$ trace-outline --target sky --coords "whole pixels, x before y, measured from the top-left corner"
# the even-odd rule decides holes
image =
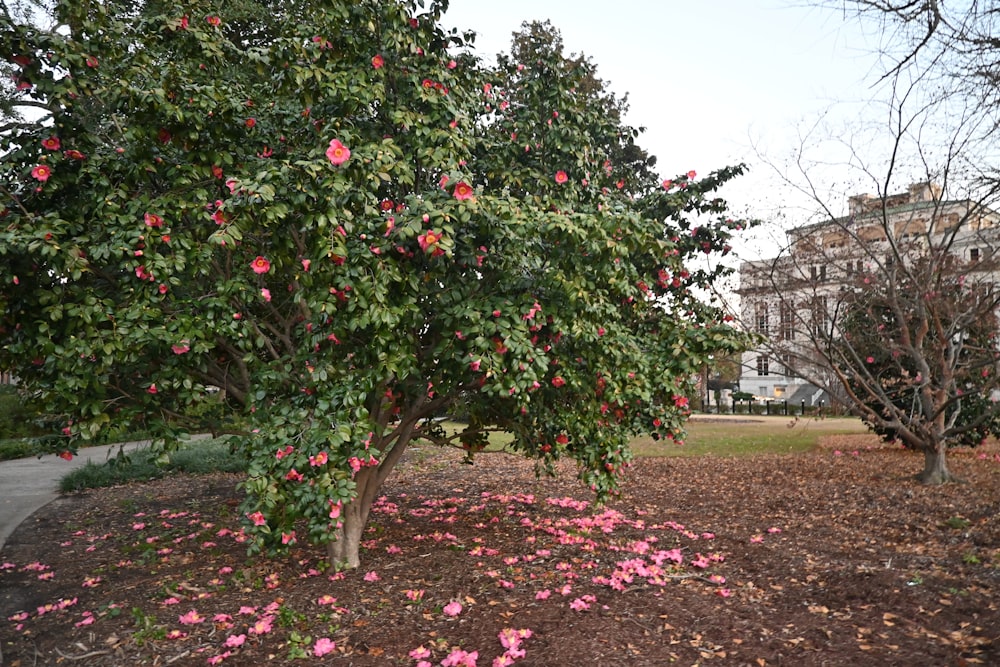
[[[796,195],[781,183],[768,163],[780,165],[797,149],[799,138],[821,119],[835,127],[857,116],[860,102],[872,96],[872,83],[877,77],[877,35],[855,18],[806,0],[710,0],[681,2],[668,0],[452,0],[443,21],[446,26],[477,31],[476,52],[486,57],[509,49],[512,33],[518,30],[522,21],[548,20],[561,31],[567,52],[587,54],[617,95],[629,94],[629,124],[647,128],[639,143],[658,158],[657,170],[666,178],[693,169],[702,174],[736,163],[747,163],[751,171],[723,191],[736,214],[768,218],[786,201],[794,200]],[[805,213],[786,212],[785,226],[805,222]]]

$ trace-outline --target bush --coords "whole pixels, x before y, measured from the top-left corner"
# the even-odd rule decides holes
[[[136,481],[147,481],[178,473],[203,474],[214,472],[242,472],[246,470],[247,460],[240,450],[231,446],[226,438],[212,439],[187,443],[167,456],[159,448],[145,447],[126,452],[121,450],[118,455],[102,464],[89,463],[65,476],[60,482],[60,491],[68,492],[119,485]]]

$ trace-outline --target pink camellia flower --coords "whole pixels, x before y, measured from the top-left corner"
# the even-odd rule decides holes
[[[186,625],[197,624],[202,623],[205,619],[204,617],[200,616],[196,610],[191,610],[186,614],[179,616],[179,622]]]
[[[418,236],[418,243],[424,252],[435,250],[437,245],[441,238],[441,234],[433,230],[429,230],[426,232]]]
[[[364,581],[369,582],[375,582],[380,580],[380,578],[376,571],[369,571],[363,577]]]
[[[190,347],[187,340],[182,340],[180,343],[172,345],[171,348],[174,354],[179,355],[184,354],[190,351]]]
[[[70,149],[63,152],[64,156],[71,159],[81,160],[85,159],[85,155],[79,151],[74,149]]]
[[[668,179],[667,179],[662,182],[662,186],[665,190],[669,190],[672,186],[673,184],[672,180]]]
[[[687,171],[687,175],[688,179],[693,179],[697,177],[696,171],[692,170],[688,172]]]
[[[304,271],[308,272],[310,270],[311,264],[311,260],[307,259],[302,259],[301,262]]]
[[[158,228],[163,226],[163,220],[160,216],[146,212],[144,215],[144,222],[147,227]]]
[[[61,145],[58,137],[54,136],[51,136],[47,138],[42,140],[41,143],[44,148],[48,150],[59,150]]]
[[[866,362],[870,364],[874,362],[874,358],[871,356],[869,356],[866,358]]]
[[[147,390],[147,393],[153,394],[157,394],[158,390],[155,383],[152,383]]]
[[[257,256],[251,263],[251,267],[254,272],[258,274],[263,274],[268,272],[271,267],[270,261],[261,256]]]
[[[568,177],[565,171],[560,170],[555,173],[555,182],[558,184],[562,184],[568,181]]]
[[[460,182],[454,187],[453,195],[457,200],[462,201],[472,198],[473,194],[473,190],[471,186],[464,182]]]
[[[226,647],[233,648],[240,647],[245,643],[246,639],[246,634],[241,634],[239,635],[232,635],[228,636],[224,644]]]
[[[261,291],[261,295],[267,303],[271,301],[271,294],[268,288],[262,288]]]
[[[422,645],[417,648],[410,651],[409,656],[414,659],[418,660],[430,657],[432,655],[430,650]]]
[[[221,23],[221,18],[218,16],[212,15],[207,17],[206,18],[206,22],[210,25],[215,26],[219,26]]]
[[[313,654],[317,657],[321,657],[330,653],[336,649],[336,644],[328,638],[324,637],[316,641],[313,648]]]
[[[383,56],[379,54],[373,56],[371,60],[372,65],[374,69],[379,69],[383,67],[385,63]]]
[[[247,516],[253,523],[256,526],[261,526],[266,525],[267,521],[263,514],[259,510],[247,515]]]
[[[554,387],[559,388],[565,385],[565,380],[561,376],[557,376],[552,379],[551,383]]]
[[[32,177],[41,182],[46,182],[52,173],[51,168],[45,165],[38,165],[32,169],[31,174]]]
[[[90,68],[97,68],[99,63],[97,58],[93,56],[88,56],[85,60],[86,66]]]
[[[442,612],[447,616],[454,617],[458,615],[463,611],[463,607],[459,601],[453,601],[443,607]]]
[[[245,121],[245,126],[249,129],[253,129],[251,128],[255,127],[256,123],[257,122],[255,118],[251,117],[252,118],[247,118]]]
[[[351,152],[348,148],[337,139],[334,139],[330,141],[329,147],[326,152],[326,155],[332,164],[339,166],[345,163],[350,158]]]
[[[481,361],[482,360],[478,359],[471,362],[470,363],[470,367],[472,371],[477,372],[480,370],[481,365]]]
[[[189,19],[186,15],[181,17],[178,24],[178,28],[182,30],[186,30],[189,26]]]

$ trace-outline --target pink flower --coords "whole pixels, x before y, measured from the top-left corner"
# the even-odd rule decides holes
[[[310,269],[311,264],[311,260],[307,259],[302,259],[301,262],[304,271],[308,272]]]
[[[380,580],[380,578],[376,571],[369,571],[363,577],[364,581],[369,582],[375,582]]]
[[[158,390],[155,383],[153,383],[148,387],[147,392],[148,393],[153,394],[157,394]]]
[[[206,16],[206,21],[209,25],[214,26],[219,26],[221,23],[221,19],[217,16],[212,15],[207,17]]]
[[[268,272],[271,267],[270,261],[261,256],[257,256],[251,263],[250,265],[253,271],[258,274],[263,274]]]
[[[255,622],[255,624],[248,630],[250,634],[261,635],[269,633],[273,628],[273,616],[266,616]]]
[[[716,590],[716,595],[724,598],[728,598],[732,595],[732,591],[727,588],[723,588]]]
[[[174,354],[179,355],[184,354],[190,351],[190,347],[187,340],[182,340],[179,344],[175,344],[171,346],[171,348]]]
[[[555,173],[555,182],[558,184],[562,184],[568,181],[568,177],[565,171],[560,170]]]
[[[41,143],[44,148],[48,150],[59,150],[60,146],[61,146],[59,138],[55,136],[51,136],[47,138],[42,140]]]
[[[572,601],[569,606],[572,610],[577,611],[582,611],[590,609],[590,604],[586,601],[581,598],[577,598]]]
[[[32,177],[41,182],[45,183],[52,174],[51,168],[45,165],[38,165],[32,169],[31,174]]]
[[[373,56],[371,60],[372,65],[374,69],[379,69],[383,67],[385,63],[383,56],[379,54]]]
[[[551,595],[551,591],[549,589],[545,589],[537,592],[535,596],[535,599],[540,601],[548,599]]]
[[[689,404],[689,400],[686,396],[674,395],[673,400],[676,406],[682,408],[686,408]]]
[[[341,512],[343,504],[339,499],[335,504],[332,500],[328,500],[330,508],[329,514],[329,518],[336,519],[340,517]]]
[[[464,182],[460,182],[454,187],[453,195],[457,200],[462,201],[472,198],[473,194],[473,190],[471,186]]]
[[[478,651],[468,652],[461,649],[454,649],[441,663],[441,667],[477,667]]]
[[[271,301],[271,294],[268,288],[262,288],[261,291],[261,295],[267,303]]]
[[[351,151],[337,139],[334,139],[330,141],[329,147],[326,152],[326,155],[332,164],[339,166],[346,162],[350,157]]]
[[[146,226],[153,228],[158,228],[163,226],[163,220],[160,216],[153,214],[147,213],[144,214],[144,221]]]
[[[241,634],[239,635],[230,635],[225,641],[224,645],[229,648],[236,648],[241,646],[245,643],[246,639],[246,634]]]
[[[179,616],[179,623],[186,625],[198,624],[204,622],[205,618],[199,615],[196,610],[191,610],[186,614]]]
[[[85,60],[86,67],[93,68],[97,68],[99,63],[97,58],[93,56],[87,56]]]
[[[438,250],[437,245],[441,238],[441,234],[433,230],[429,230],[426,232],[418,236],[418,243],[423,251],[427,252],[430,250]]]
[[[325,451],[321,451],[320,453],[314,456],[309,456],[309,461],[311,466],[316,467],[324,465],[328,462],[328,456]]]
[[[253,523],[256,526],[261,526],[266,525],[267,522],[265,517],[259,510],[247,515],[247,516]]]
[[[324,637],[316,641],[313,648],[313,654],[317,657],[321,657],[336,650],[336,644],[328,638]]]
[[[430,650],[422,645],[417,648],[410,651],[408,656],[415,660],[419,660],[430,657],[432,655]]]
[[[696,171],[692,170],[688,172],[687,173],[687,178],[689,179],[693,179],[697,177]]]
[[[478,359],[477,360],[470,362],[470,367],[472,371],[477,372],[480,370],[481,365],[481,361],[482,360]]]
[[[673,184],[672,180],[668,179],[662,182],[662,186],[665,190],[669,190],[672,186]]]
[[[463,610],[463,606],[457,601],[453,601],[446,605],[445,605],[442,611],[446,616],[454,617],[460,614]]]
[[[869,356],[866,358],[866,362],[870,364],[874,362],[874,358],[871,356]]]
[[[557,376],[552,379],[551,383],[554,387],[559,388],[565,385],[565,380],[561,376]]]

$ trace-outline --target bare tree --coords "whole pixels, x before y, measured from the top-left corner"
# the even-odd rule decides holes
[[[785,183],[813,201],[819,214],[811,222],[787,231],[787,244],[777,257],[745,263],[741,269],[744,322],[767,340],[755,353],[759,372],[784,375],[790,383],[809,384],[844,402],[878,433],[926,456],[920,479],[929,484],[952,480],[944,455],[949,446],[975,444],[986,434],[1000,429],[1000,416],[996,313],[1000,302],[1000,215],[996,212],[1000,191],[997,180],[982,177],[983,116],[948,95],[927,94],[919,78],[902,87],[902,75],[889,82],[889,98],[880,121],[838,140],[848,181],[875,193],[851,196],[843,214],[827,194],[828,162],[811,161],[805,140],[789,170],[774,165]]]

